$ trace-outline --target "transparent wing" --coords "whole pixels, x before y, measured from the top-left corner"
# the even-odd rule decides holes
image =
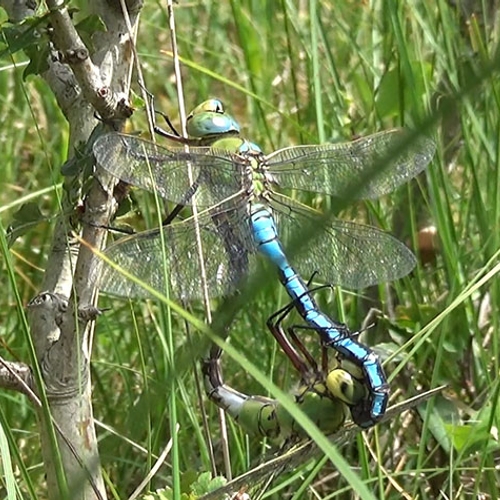
[[[327,220],[318,213],[285,197],[274,195],[272,204],[280,238],[292,265],[306,279],[316,272],[326,282],[356,289],[399,278],[409,273],[415,264],[415,257],[405,245],[387,233],[375,228],[337,219]],[[196,224],[193,218],[163,228],[163,245],[160,230],[148,231],[119,240],[106,249],[105,255],[117,265],[158,291],[165,291],[167,283],[165,276],[174,295],[183,299],[194,299],[202,296],[203,277],[196,237]],[[204,268],[209,295],[213,297],[227,294],[237,288],[255,265],[251,256],[257,252],[249,226],[247,213],[243,206],[238,209],[207,213],[198,220],[202,245]],[[114,295],[133,297],[149,297],[148,293],[141,285],[130,280],[115,268],[103,262],[99,288]]]
[[[376,228],[338,219],[326,218],[319,213],[286,197],[273,195],[273,207],[277,222],[278,232],[291,263],[304,279],[308,279],[313,273],[317,273],[325,282],[341,285],[347,288],[358,289],[384,282],[396,280],[407,274],[414,268],[416,261],[412,252],[401,242],[389,234]]]
[[[347,195],[359,199],[374,199],[391,192],[420,173],[433,158],[435,151],[435,143],[429,137],[421,137],[407,145],[406,131],[401,130],[391,130],[364,137],[348,143],[298,146],[281,149],[267,156],[268,165],[279,187],[323,193],[343,198]],[[352,190],[357,186],[361,187],[356,193]]]
[[[196,226],[194,218],[162,228],[163,240],[159,229],[144,232],[121,239],[107,248],[104,253],[113,263],[160,292],[164,292],[168,284],[171,294],[178,298],[189,300],[203,296],[203,278],[198,247],[196,243]],[[243,278],[249,273],[250,255],[256,251],[247,224],[236,223],[235,219],[240,219],[240,215],[234,210],[205,216],[197,221],[200,231],[203,263],[209,295],[212,297],[225,295],[239,286]],[[103,261],[97,272],[101,274],[98,280],[100,290],[115,295],[128,297],[145,298],[150,297],[149,293],[139,284],[129,279],[112,266]]]
[[[158,192],[163,198],[177,203],[188,204],[193,203],[193,193],[196,192],[196,204],[200,206],[212,206],[241,191],[244,178],[244,166],[238,161],[238,157],[228,152],[202,147],[192,147],[188,152],[182,148],[174,148],[168,149],[138,137],[115,133],[110,133],[97,139],[93,147],[95,157],[100,166],[117,178],[135,186],[154,192]]]

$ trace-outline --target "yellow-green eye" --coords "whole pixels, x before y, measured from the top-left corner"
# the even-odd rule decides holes
[[[187,120],[191,119],[194,116],[201,113],[208,112],[219,113],[221,114],[225,112],[223,104],[220,100],[216,99],[210,99],[203,102],[194,108],[188,116]]]
[[[341,400],[349,405],[354,405],[365,396],[365,389],[361,383],[357,380],[347,371],[340,369],[334,369],[328,373],[326,380],[326,386],[333,396]]]

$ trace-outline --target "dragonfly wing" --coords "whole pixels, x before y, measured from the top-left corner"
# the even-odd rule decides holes
[[[115,133],[110,133],[98,138],[93,147],[93,151],[98,164],[115,177],[132,185],[157,193],[165,199],[181,204],[196,204],[200,206],[212,206],[241,191],[243,167],[238,163],[237,157],[228,152],[211,150],[210,148],[198,147],[187,149],[175,148],[168,149],[149,141],[133,136]]]
[[[144,283],[158,291],[165,293],[168,285],[171,294],[179,298],[187,300],[203,297],[203,282],[207,285],[209,297],[226,295],[236,288],[248,273],[250,254],[255,251],[249,238],[245,232],[231,226],[227,229],[223,213],[219,213],[208,224],[206,218],[198,222],[201,245],[201,259],[196,237],[197,231],[195,221],[191,219],[162,228],[163,239],[159,229],[140,233],[117,241],[106,249],[105,255],[114,265],[103,262],[98,287],[103,291],[114,295],[138,298],[152,297],[148,291],[139,283],[120,273],[116,266],[126,271],[139,281]],[[203,268],[199,262],[203,260]]]
[[[282,149],[267,156],[269,168],[276,180],[279,187],[324,193],[341,198],[374,199],[391,192],[417,175],[429,164],[435,154],[435,144],[431,138],[421,136],[411,142],[404,130],[391,130],[361,138],[352,142],[333,144],[297,146]]]
[[[329,283],[341,285],[347,288],[358,289],[384,282],[396,280],[409,273],[415,266],[416,260],[412,252],[401,242],[389,234],[376,228],[334,218],[326,218],[313,210],[294,203],[293,207],[289,207],[285,213],[281,204],[281,213],[277,215],[278,233],[280,234],[291,263],[305,280],[316,272]],[[293,200],[287,199],[287,206]]]

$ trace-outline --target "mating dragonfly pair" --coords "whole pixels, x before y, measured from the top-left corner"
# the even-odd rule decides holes
[[[404,276],[415,266],[415,258],[406,246],[388,234],[375,228],[331,218],[280,193],[277,189],[309,191],[346,199],[374,199],[392,191],[421,172],[432,159],[435,149],[433,141],[426,137],[411,138],[399,130],[382,132],[347,143],[288,147],[266,155],[253,143],[240,136],[240,126],[225,111],[220,101],[213,99],[200,104],[190,115],[187,124],[189,140],[164,131],[167,137],[190,147],[165,148],[134,136],[113,133],[99,137],[92,148],[98,164],[120,180],[156,193],[181,207],[195,204],[201,211],[186,220],[124,238],[107,248],[105,254],[115,266],[102,265],[99,289],[112,294],[131,297],[148,297],[139,280],[160,291],[168,287],[182,300],[201,298],[206,289],[211,296],[224,296],[239,288],[257,264],[256,254],[264,255],[273,265],[295,308],[305,321],[305,329],[317,331],[323,346],[333,348],[339,360],[339,369],[322,374],[324,380],[312,382],[304,394],[324,392],[332,402],[342,401],[348,405],[354,422],[365,429],[383,418],[389,397],[389,387],[379,360],[373,351],[356,340],[346,327],[321,311],[301,276],[290,263],[285,252],[289,242],[303,232],[312,238],[299,248],[293,244],[293,260],[301,274],[312,275],[318,271],[327,282],[351,288],[361,288]],[[311,361],[295,333],[291,343],[278,324],[273,334],[304,379],[310,382]],[[218,370],[217,356],[204,365],[207,385],[217,404],[230,408]],[[135,276],[139,282],[132,282],[116,270],[116,265]],[[341,390],[346,387],[351,391],[347,397]],[[311,228],[318,228],[317,234],[312,235]],[[307,358],[305,363],[298,350]]]

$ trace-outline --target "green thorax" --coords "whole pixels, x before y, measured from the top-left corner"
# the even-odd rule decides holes
[[[224,137],[212,143],[212,149],[216,150],[233,152],[240,163],[245,167],[246,173],[249,177],[249,181],[252,186],[252,195],[258,198],[264,196],[267,190],[266,185],[270,180],[268,171],[265,160],[265,156],[259,146],[252,142],[240,137]]]
[[[188,116],[186,125],[188,133],[191,138],[199,139],[201,145],[209,146],[226,154],[230,152],[238,156],[240,166],[243,166],[242,173],[248,176],[248,182],[251,187],[252,195],[258,198],[266,195],[266,182],[269,181],[264,155],[259,146],[239,136],[240,130],[239,124],[226,112],[221,101],[217,99],[209,99],[196,107]]]

